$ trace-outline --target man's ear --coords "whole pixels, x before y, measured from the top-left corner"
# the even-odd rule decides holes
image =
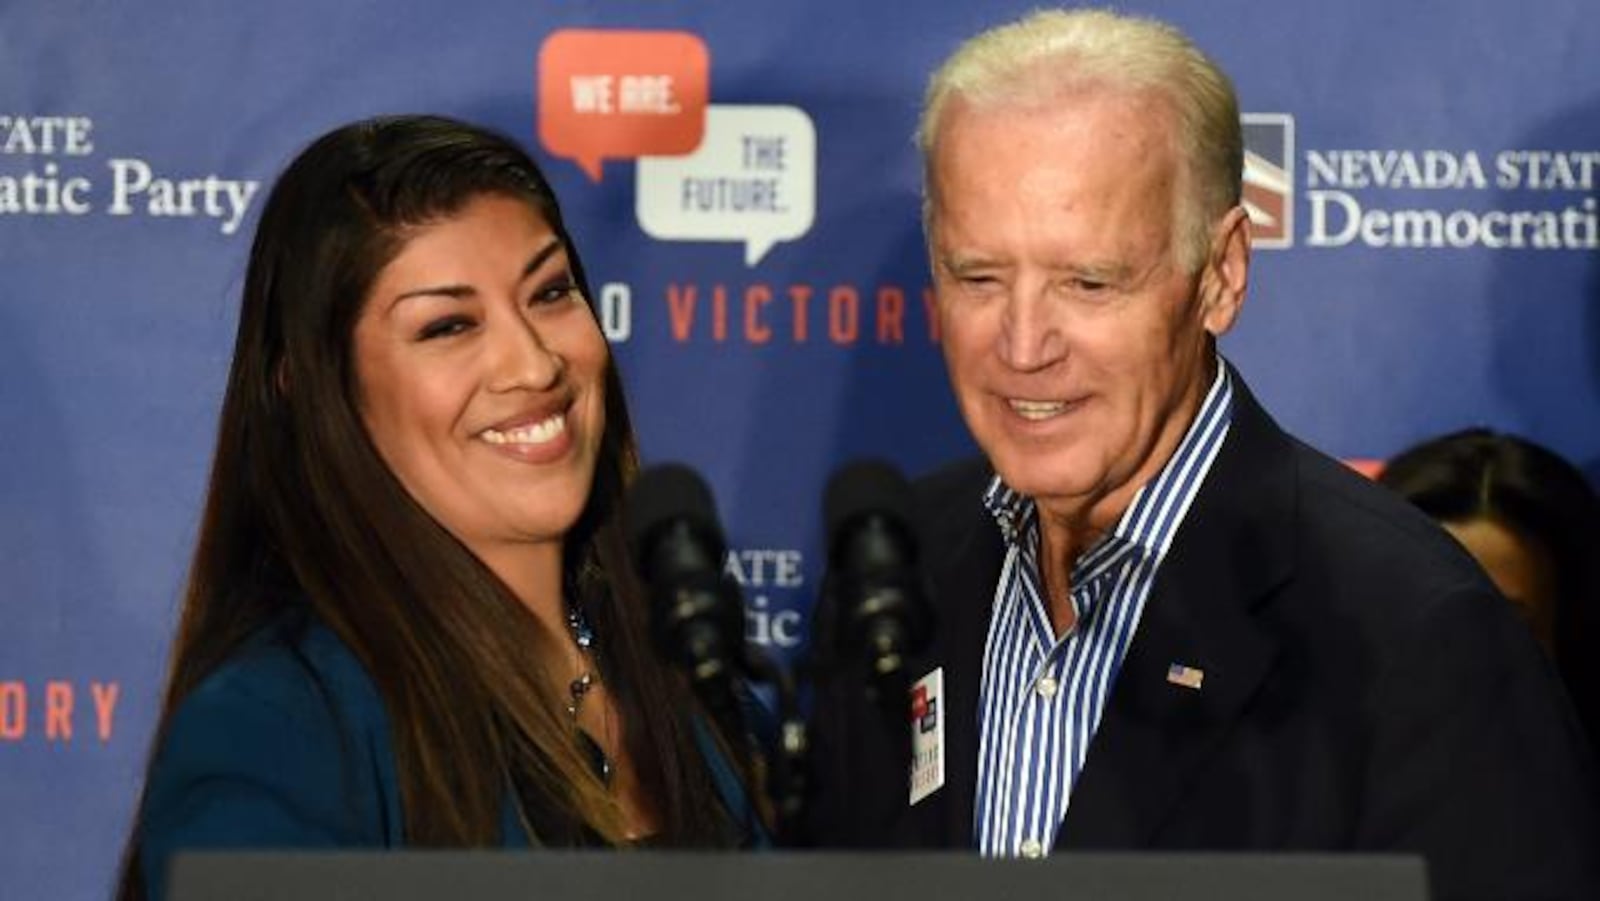
[[[1214,227],[1199,285],[1202,323],[1207,332],[1218,337],[1231,329],[1243,305],[1247,288],[1250,252],[1249,216],[1242,205],[1231,209]]]

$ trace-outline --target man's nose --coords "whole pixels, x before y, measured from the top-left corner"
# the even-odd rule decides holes
[[[1028,371],[1043,369],[1057,362],[1065,355],[1066,343],[1060,327],[1059,311],[1043,285],[1020,283],[1013,287],[1003,312],[997,352],[1003,362],[1013,369]]]

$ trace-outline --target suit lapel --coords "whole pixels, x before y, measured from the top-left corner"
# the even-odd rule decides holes
[[[953,597],[962,601],[946,612],[950,619],[945,629],[946,689],[948,701],[946,816],[943,839],[951,846],[970,847],[973,840],[974,794],[976,785],[980,731],[978,705],[983,653],[989,625],[996,578],[1004,559],[1004,546],[993,520],[977,523],[968,538],[966,551],[951,558],[957,562],[947,574]]]
[[[1291,575],[1294,554],[1287,521],[1293,515],[1294,475],[1288,439],[1258,407],[1235,372],[1233,422],[1224,445],[1161,567],[1085,762],[1056,844],[1064,848],[1126,848],[1147,846],[1231,728],[1267,674],[1277,653],[1276,644],[1252,621],[1252,608]]]
[[[970,849],[973,841],[973,817],[979,736],[978,702],[983,653],[997,577],[1006,551],[995,522],[980,501],[993,471],[981,465],[949,490],[949,496],[929,499],[929,508],[941,513],[925,524],[924,547],[931,556],[925,561],[937,618],[934,645],[913,676],[919,677],[939,666],[944,667],[945,704],[944,723],[945,787],[911,808],[908,817],[915,844]]]

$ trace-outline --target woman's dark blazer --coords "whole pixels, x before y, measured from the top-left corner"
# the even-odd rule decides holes
[[[385,708],[376,687],[350,650],[327,627],[313,623],[294,629],[279,626],[264,630],[185,698],[174,712],[152,765],[140,818],[140,864],[149,898],[163,898],[170,855],[179,850],[242,848],[393,848],[405,845],[400,786]],[[735,824],[753,824],[745,789],[703,726],[697,736],[722,799]],[[501,828],[508,848],[527,844],[510,802]]]

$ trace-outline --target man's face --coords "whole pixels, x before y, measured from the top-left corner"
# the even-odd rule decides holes
[[[979,445],[1009,486],[1034,498],[1049,512],[1119,515],[1140,485],[1152,478],[1171,455],[1204,395],[1212,365],[1208,338],[1229,328],[1242,298],[1247,251],[1240,213],[1231,213],[1217,233],[1233,235],[1199,272],[1185,271],[1174,227],[1175,191],[1182,187],[1166,106],[1151,96],[1088,90],[1061,95],[1048,104],[980,109],[957,97],[947,109],[930,159],[930,241],[944,352],[958,404]]]

